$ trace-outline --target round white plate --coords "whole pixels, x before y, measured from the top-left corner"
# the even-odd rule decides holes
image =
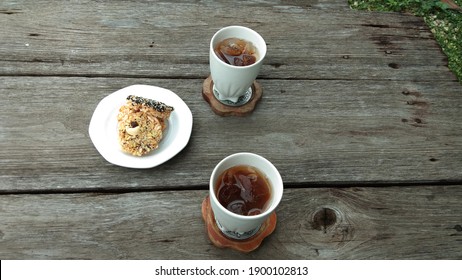
[[[167,161],[176,155],[186,146],[189,141],[192,129],[193,120],[191,111],[186,104],[178,95],[167,89],[154,86],[144,85],[132,85],[119,90],[109,95],[100,101],[95,110],[91,119],[89,127],[89,135],[95,147],[102,156],[109,162],[116,165],[132,168],[149,168],[157,166]],[[175,108],[168,120],[168,124],[158,148],[143,156],[134,156],[123,151],[120,146],[118,138],[117,117],[120,107],[126,103],[126,99],[128,95],[135,95],[159,101]]]

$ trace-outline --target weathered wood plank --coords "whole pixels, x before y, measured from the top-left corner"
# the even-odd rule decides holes
[[[3,77],[0,81],[1,104],[0,135],[0,192],[40,190],[56,191],[135,188],[136,189],[194,187],[206,185],[213,168],[221,159],[232,153],[246,151],[258,153],[272,161],[281,171],[285,183],[290,185],[368,182],[398,183],[462,181],[462,98],[460,89],[452,83],[377,81],[373,83],[356,81],[316,81],[262,80],[263,98],[252,115],[244,118],[225,118],[215,115],[201,96],[202,80],[112,79],[101,78]],[[183,98],[192,111],[194,120],[192,136],[187,147],[170,161],[153,169],[133,170],[114,166],[106,162],[94,148],[88,135],[88,127],[91,116],[98,102],[113,91],[132,84],[149,84],[169,88]]]
[[[241,1],[242,9],[237,9],[232,1],[169,2],[135,1],[2,1],[0,7],[0,97],[0,259],[243,259],[462,259],[462,236],[460,202],[462,198],[462,88],[447,67],[447,61],[422,20],[409,15],[358,12],[349,10],[345,0],[281,1]],[[97,103],[111,92],[131,84],[149,84],[169,88],[183,98],[193,112],[194,122],[193,134],[187,147],[169,162],[149,170],[133,170],[110,165],[99,155],[88,137],[88,124]],[[278,211],[278,227],[258,251],[246,255],[216,248],[207,239],[200,212],[200,204],[205,196],[210,173],[217,162],[229,154],[242,151],[256,152],[271,160],[280,170],[287,189]],[[259,78],[264,91],[263,98],[253,115],[243,118],[224,118],[214,115],[201,96],[202,81],[208,76],[208,44],[213,33],[221,27],[234,24],[246,25],[260,32],[268,43],[268,55]]]
[[[455,259],[462,258],[462,233],[461,229],[462,213],[459,205],[462,198],[462,186],[427,186],[401,187],[351,188],[287,189],[277,211],[278,223],[275,232],[264,241],[261,248],[247,255],[233,251],[214,247],[207,238],[200,212],[200,205],[207,191],[150,192],[117,194],[96,194],[0,195],[0,259],[229,259]],[[332,213],[325,225],[322,213]]]
[[[2,8],[0,38],[0,75],[33,75],[128,77],[169,77],[196,78],[208,75],[208,51],[209,41],[214,33],[223,26],[240,24],[253,28],[263,35],[268,45],[267,59],[260,76],[265,79],[384,79],[420,81],[441,80],[457,80],[447,67],[447,61],[422,19],[409,15],[391,13],[383,14],[320,8],[329,1],[287,1],[286,5],[275,1],[241,1],[246,14],[253,17],[243,19],[242,10],[235,7],[235,3],[229,1],[192,3],[156,3],[141,1],[119,1],[109,4],[91,1],[65,2],[35,1],[12,4]]]

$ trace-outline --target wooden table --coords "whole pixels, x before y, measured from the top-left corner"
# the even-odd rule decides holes
[[[447,68],[447,60],[422,19],[406,14],[351,11],[346,1],[244,1],[237,5],[231,1],[211,1],[170,3],[145,1],[3,1],[0,5],[0,186],[0,259],[393,259],[462,259],[462,86]],[[99,101],[116,90],[135,84],[154,85],[170,89],[183,99],[192,112],[194,121],[191,138],[186,148],[166,163],[151,169],[129,169],[110,164],[95,149],[88,133],[90,119]],[[208,180],[215,165],[226,156],[241,151],[257,153],[269,159],[280,171],[285,185],[283,200],[277,210],[277,228],[256,251],[246,254],[213,246],[207,236],[201,214],[201,203],[208,193]],[[209,74],[208,47],[212,34],[227,25],[243,25],[258,31],[267,41],[268,53],[258,80],[263,89],[263,97],[252,114],[246,117],[221,117],[214,114],[201,95],[202,82]]]

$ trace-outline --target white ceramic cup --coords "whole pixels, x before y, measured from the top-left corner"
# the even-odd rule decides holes
[[[246,27],[240,26],[229,26],[221,29],[214,34],[210,43],[210,70],[212,79],[214,84],[213,89],[214,96],[220,101],[228,105],[232,105],[223,101],[230,101],[233,103],[238,103],[239,97],[251,94],[251,87],[259,72],[263,63],[267,48],[264,39],[255,31]],[[214,49],[217,44],[227,38],[236,38],[245,40],[250,42],[257,48],[257,61],[253,64],[246,66],[236,66],[228,64],[221,60],[216,54]]]
[[[227,236],[233,239],[245,239],[249,238],[258,232],[262,224],[272,213],[281,201],[283,193],[283,181],[278,171],[274,165],[266,159],[256,154],[250,153],[236,153],[224,158],[214,169],[211,176],[209,185],[210,201],[215,220],[219,229]],[[226,170],[236,165],[249,165],[259,170],[268,180],[271,190],[271,195],[266,207],[262,213],[252,216],[246,216],[237,214],[230,211],[220,204],[217,197],[215,189],[218,177]]]

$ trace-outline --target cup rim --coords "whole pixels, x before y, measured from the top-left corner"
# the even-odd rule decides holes
[[[272,213],[279,204],[282,198],[283,192],[283,183],[282,178],[279,172],[276,168],[270,161],[263,157],[257,154],[248,152],[238,152],[230,155],[221,160],[214,168],[210,177],[209,186],[209,191],[211,192],[210,199],[213,199],[218,207],[232,217],[244,220],[257,220],[263,217]],[[250,156],[258,158],[266,163],[273,171],[276,176],[276,181],[275,183],[280,184],[282,189],[279,196],[272,198],[273,202],[271,206],[266,210],[264,212],[257,215],[248,216],[244,215],[240,215],[232,212],[225,208],[218,200],[215,194],[214,185],[213,179],[217,176],[218,168],[220,166],[226,161],[233,157],[237,157],[239,156]],[[253,166],[257,169],[258,167]],[[271,184],[274,184],[272,181]]]
[[[213,56],[219,61],[219,63],[228,67],[233,68],[239,69],[255,67],[257,65],[261,63],[266,55],[267,48],[266,47],[266,42],[262,36],[259,33],[252,29],[244,26],[234,25],[230,25],[232,26],[227,26],[222,28],[215,32],[210,41],[210,51]],[[226,63],[219,58],[215,53],[213,44],[214,40],[218,35],[221,32],[230,29],[234,29],[232,28],[244,29],[249,32],[252,33],[258,37],[263,41],[264,49],[263,55],[261,55],[260,51],[261,51],[259,47],[259,59],[254,63],[249,65],[243,66],[237,66]]]

